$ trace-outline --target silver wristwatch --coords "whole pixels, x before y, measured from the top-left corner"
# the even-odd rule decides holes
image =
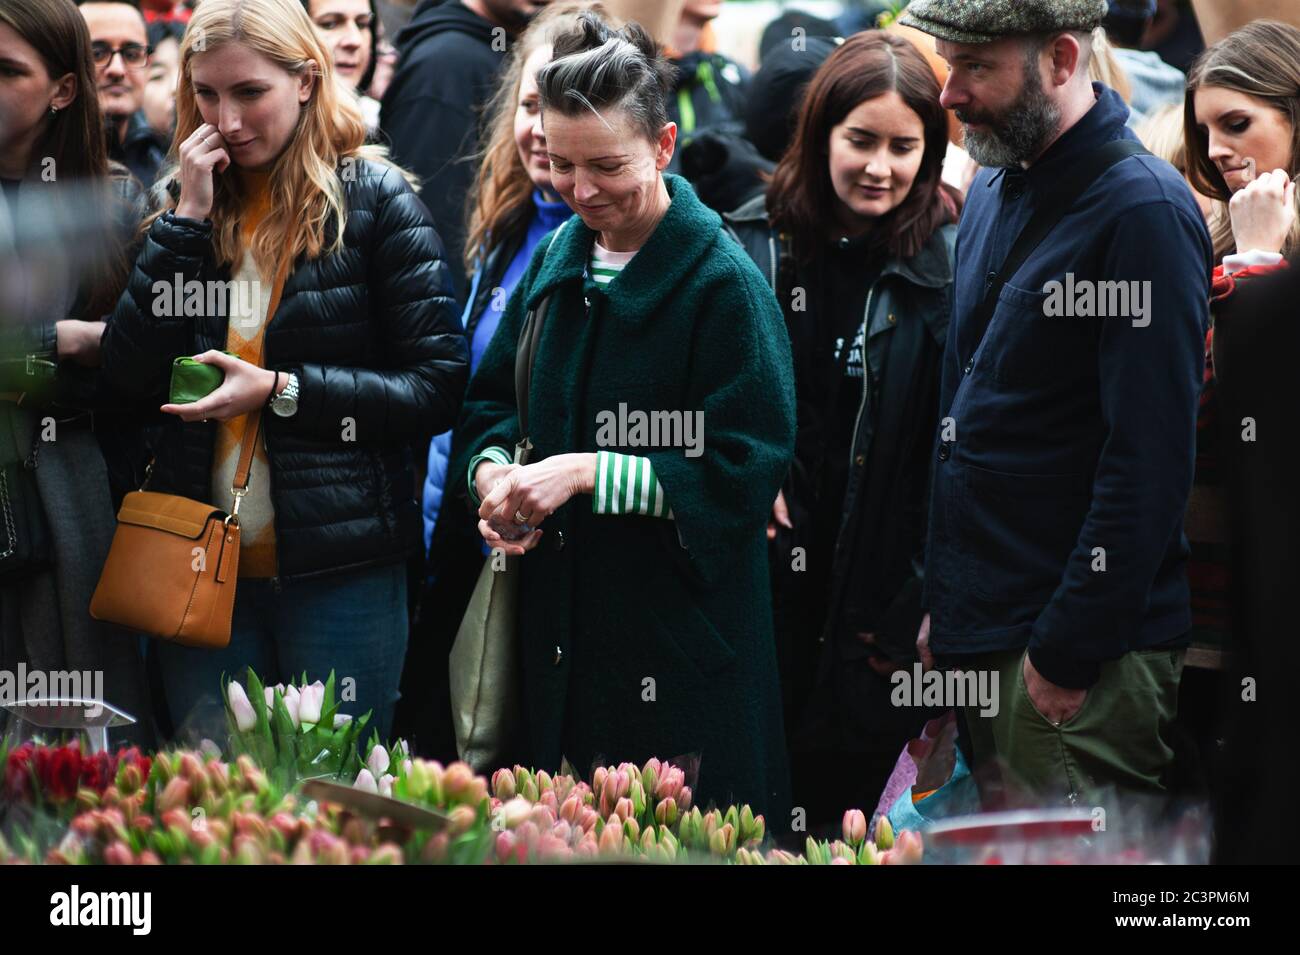
[[[269,403],[270,408],[277,416],[286,417],[294,415],[298,409],[298,379],[295,373],[288,372],[288,382],[284,391],[272,398]]]

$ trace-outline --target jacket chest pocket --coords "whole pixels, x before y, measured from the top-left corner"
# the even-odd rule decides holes
[[[988,329],[984,352],[994,379],[1005,384],[1021,386],[1051,385],[1054,389],[1076,383],[1095,373],[1096,326],[1091,319],[1048,314],[1048,293],[1005,285],[1000,294],[997,308]]]

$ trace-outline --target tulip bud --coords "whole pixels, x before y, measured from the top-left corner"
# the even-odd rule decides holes
[[[346,725],[352,721],[352,715],[340,713],[335,712],[333,719],[333,724],[332,728],[336,730]]]
[[[868,839],[862,844],[857,856],[857,861],[859,865],[877,865],[880,861],[880,853],[875,844]]]
[[[678,811],[675,801],[670,797],[659,802],[655,809],[655,818],[657,823],[664,826],[671,827],[674,825],[678,817]]]
[[[738,833],[738,840],[742,843],[748,843],[752,837],[755,825],[754,815],[750,806],[746,803],[741,809],[739,814]]]
[[[738,829],[739,823],[739,811],[734,804],[727,808],[722,820],[723,824],[729,824]]]
[[[723,856],[727,853],[726,842],[726,836],[722,830],[716,830],[711,833],[708,840],[709,850],[713,855],[719,856]]]
[[[684,785],[680,790],[679,794],[675,797],[681,810],[684,811],[692,806],[692,796],[690,787]]]
[[[533,805],[530,813],[529,818],[539,829],[543,831],[549,830],[556,824],[556,818],[549,808],[544,805],[538,803]]]
[[[235,719],[237,728],[241,732],[247,732],[253,729],[257,723],[257,718],[243,686],[236,681],[231,680],[227,688],[228,701],[233,715]]]
[[[651,757],[644,765],[642,769],[642,780],[647,792],[653,793],[656,789],[658,781],[662,768],[661,760]]]
[[[155,808],[159,813],[164,813],[171,809],[188,807],[190,791],[190,782],[178,776],[168,783],[159,797]]]
[[[536,775],[536,782],[540,793],[544,793],[553,789],[553,781],[550,775],[544,771],[539,771]]]
[[[453,835],[458,835],[471,829],[477,820],[477,815],[471,807],[465,806],[457,806],[452,808],[449,814],[450,819],[449,832]]]
[[[576,824],[579,814],[583,807],[580,799],[577,794],[571,794],[560,807],[559,814],[560,818],[567,821],[572,824]]]
[[[259,865],[264,863],[264,855],[260,846],[252,836],[240,835],[235,837],[232,847],[235,864]]]
[[[384,843],[375,849],[369,856],[367,863],[371,865],[403,865],[404,859],[401,848],[392,843]]]
[[[517,793],[514,774],[507,768],[501,768],[492,775],[492,789],[495,795],[503,801],[513,798]]]
[[[443,791],[448,802],[458,802],[470,791],[474,776],[472,769],[466,764],[462,762],[456,762],[448,766],[442,776]]]
[[[738,830],[730,823],[725,823],[720,831],[724,834],[725,838],[724,846],[727,853],[732,853],[735,849],[737,845]]]
[[[633,804],[630,798],[622,797],[616,803],[613,810],[613,814],[623,820],[634,818],[635,814]]]
[[[439,805],[440,801],[431,797],[429,791],[432,784],[432,777],[427,763],[423,760],[414,760],[406,772],[407,793],[411,798],[427,801],[435,805]]]
[[[599,850],[602,855],[619,854],[623,846],[623,827],[616,821],[611,821],[604,826],[599,837]]]
[[[114,842],[105,848],[103,852],[103,861],[109,865],[131,865],[135,860],[129,847],[124,842]]]
[[[302,724],[316,724],[320,722],[324,698],[324,684],[318,681],[310,685],[303,687],[300,694],[299,717]]]
[[[505,828],[512,830],[517,828],[528,819],[532,811],[532,804],[522,797],[516,797],[503,804],[500,817]]]
[[[354,783],[354,788],[367,792],[374,793],[378,793],[378,787],[377,782],[371,772],[368,768],[362,768],[359,772]]]
[[[298,729],[300,725],[299,711],[300,707],[300,694],[296,687],[290,685],[285,690],[283,696],[285,706],[291,721],[294,728]]]
[[[389,770],[390,760],[388,752],[382,745],[376,744],[371,750],[366,763],[373,776],[377,779]]]
[[[598,794],[603,790],[604,784],[608,774],[607,768],[603,767],[597,767],[593,773],[591,784],[591,789]]]
[[[377,780],[379,794],[391,798],[392,796],[393,785],[395,777],[391,774],[386,773]]]
[[[896,857],[894,863],[899,864],[912,865],[921,864],[923,856],[923,847],[921,833],[911,830],[905,830],[898,834],[895,848],[892,850]]]
[[[647,855],[657,848],[656,833],[655,829],[651,827],[647,827],[641,834],[640,841],[640,850]]]
[[[421,860],[426,863],[439,863],[445,860],[450,842],[450,838],[448,832],[443,832],[432,835],[425,844],[420,856]]]
[[[890,822],[887,816],[882,814],[877,820],[875,842],[878,849],[883,850],[891,849],[895,843],[895,836]]]
[[[640,834],[640,827],[635,818],[629,818],[624,820],[623,825],[623,830],[626,837],[634,844],[639,840]]]
[[[855,847],[861,845],[866,838],[867,828],[867,821],[863,812],[858,809],[849,809],[844,814],[842,820],[842,831],[845,841]]]
[[[522,797],[531,803],[537,801],[540,794],[537,779],[530,774],[520,782],[519,793]]]

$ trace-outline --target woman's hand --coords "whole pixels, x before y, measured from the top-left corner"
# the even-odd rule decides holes
[[[786,529],[792,529],[793,525],[790,520],[789,513],[782,491],[778,491],[778,494],[774,502],[771,517],[767,526],[767,540],[775,540],[778,525]]]
[[[1233,195],[1228,203],[1233,235],[1239,253],[1255,250],[1277,253],[1282,251],[1295,220],[1295,183],[1291,181],[1284,170],[1279,169],[1262,174]]]
[[[179,146],[181,192],[174,214],[179,217],[202,220],[208,217],[212,207],[214,191],[213,172],[224,172],[231,162],[225,142],[215,126],[206,123],[201,125]]]
[[[478,514],[485,523],[502,525],[515,524],[536,527],[577,493],[592,493],[595,483],[596,455],[592,453],[574,453],[553,456],[527,466],[513,466],[507,471],[501,465],[483,479],[476,473],[476,480],[481,490],[488,479],[496,482],[482,499]],[[494,542],[484,534],[485,539]]]
[[[72,319],[66,319],[55,322],[57,354],[61,360],[70,360],[88,367],[96,367],[100,365],[100,344],[107,324],[102,321],[88,321]]]
[[[160,407],[163,412],[178,415],[183,421],[190,422],[210,419],[225,420],[262,408],[270,397],[272,388],[279,386],[279,374],[213,349],[193,357],[195,361],[220,367],[225,373],[225,379],[217,389],[196,402],[184,404],[166,404]]]

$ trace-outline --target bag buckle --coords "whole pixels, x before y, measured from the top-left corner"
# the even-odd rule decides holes
[[[241,488],[236,488],[232,486],[231,491],[234,498],[234,502],[232,510],[227,522],[233,518],[237,518],[238,513],[242,499],[247,492],[247,487]]]

